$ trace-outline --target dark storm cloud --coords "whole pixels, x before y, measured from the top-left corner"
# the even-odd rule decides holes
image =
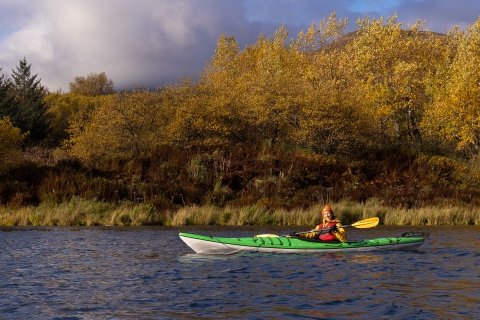
[[[397,12],[399,22],[406,21],[413,23],[418,19],[427,21],[426,28],[441,32],[447,31],[457,23],[463,29],[477,20],[480,0],[410,0],[406,1],[364,0],[203,0],[100,0],[2,0],[0,4],[0,64],[3,73],[10,73],[24,56],[32,65],[32,71],[42,78],[42,83],[54,91],[60,87],[68,92],[68,84],[77,76],[85,76],[92,72],[105,72],[115,83],[117,89],[127,88],[139,83],[152,87],[176,81],[177,76],[198,74],[214,53],[216,42],[221,33],[234,36],[242,48],[249,43],[254,43],[261,32],[271,36],[283,23],[294,39],[301,29],[305,29],[336,11],[338,18],[349,18],[348,32],[356,29],[355,20],[366,15],[371,18],[388,17]]]
[[[260,1],[250,0],[247,12],[252,16],[263,21],[275,21],[277,26],[282,23],[293,26],[292,30],[298,31],[307,27],[313,22],[317,23],[323,18],[327,18],[334,10],[339,18],[349,18],[348,32],[356,29],[356,20],[367,16],[371,18],[390,17],[397,13],[397,22],[404,22],[413,23],[418,20],[426,22],[426,29],[444,33],[457,24],[463,29],[476,21],[480,14],[480,0],[460,0],[456,1],[446,0],[346,0],[324,1],[286,1],[266,0]]]

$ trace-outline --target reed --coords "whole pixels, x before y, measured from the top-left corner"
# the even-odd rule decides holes
[[[165,221],[165,224],[174,226],[185,225],[206,225],[223,224],[222,209],[214,206],[204,206],[200,207],[195,205],[194,206],[184,207],[180,209],[174,214],[172,218]]]
[[[394,208],[383,205],[379,199],[372,199],[363,203],[342,201],[330,205],[334,209],[343,224],[351,224],[357,221],[373,217],[379,217],[382,225],[480,225],[480,208],[462,206],[454,207],[429,207],[417,209]],[[290,225],[294,226],[315,225],[320,223],[322,218],[320,214],[323,205],[317,205],[307,209],[298,209],[290,210],[280,209],[269,211],[257,206],[245,206],[241,208],[226,207],[222,208],[211,206],[200,207],[196,206],[185,207],[174,213],[172,218],[163,223],[170,225],[230,225],[234,226],[245,225]]]
[[[29,226],[27,225],[39,226],[133,226],[157,224],[161,223],[158,218],[154,206],[146,204],[139,204],[135,205],[130,202],[123,202],[119,204],[102,202],[103,201],[89,200],[77,197],[72,197],[70,201],[57,205],[49,203],[43,203],[38,206],[32,206],[16,208],[0,207],[0,225],[5,226]]]
[[[213,205],[199,206],[186,206],[176,211],[159,214],[152,204],[136,204],[132,202],[110,203],[76,197],[72,197],[70,201],[59,204],[42,203],[38,206],[20,207],[21,208],[0,207],[0,226],[129,226],[154,225],[168,225],[172,226],[193,225],[228,225],[232,226],[251,225],[286,225],[297,226],[316,225],[320,223],[322,218],[320,214],[323,205],[318,204],[307,209],[301,209],[287,210],[283,209],[267,210],[263,207],[255,205],[238,208],[229,206],[221,208]],[[363,203],[343,201],[330,204],[343,224],[349,224],[372,217],[380,217],[380,224],[387,225],[480,225],[480,209],[463,205],[439,207],[429,207],[413,209],[386,207],[380,199],[371,199]]]
[[[384,225],[480,225],[480,208],[472,206],[461,205],[457,206],[437,206],[407,209],[408,208],[395,208],[384,206],[380,200],[376,199],[372,199],[362,204],[347,202],[342,202],[332,205],[339,212],[339,216],[344,224],[350,224],[356,220],[360,220],[375,216],[380,218],[380,223]]]

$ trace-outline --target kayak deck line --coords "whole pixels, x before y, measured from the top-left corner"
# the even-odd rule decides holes
[[[232,238],[208,236],[181,232],[179,236],[187,245],[197,253],[210,254],[231,254],[244,251],[273,252],[276,253],[305,253],[350,252],[376,251],[383,250],[417,250],[424,242],[426,238],[418,235],[370,239],[342,242],[335,241],[305,240],[304,238],[284,237],[254,237]]]

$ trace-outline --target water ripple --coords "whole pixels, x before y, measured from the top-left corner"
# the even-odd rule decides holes
[[[179,229],[158,227],[130,228],[0,228],[0,319],[23,319],[33,317],[37,319],[189,319],[194,318],[217,319],[271,319],[275,318],[322,319],[372,318],[395,319],[480,318],[478,306],[480,302],[480,273],[478,227],[420,227],[417,231],[428,231],[431,235],[419,252],[380,252],[318,255],[249,253],[224,256],[213,256],[193,254],[178,237]],[[227,228],[209,227],[195,228],[191,227],[188,231],[207,234],[243,236],[261,233],[289,233],[284,229]],[[353,230],[349,236],[360,239],[396,235],[412,229],[382,227],[371,230]]]

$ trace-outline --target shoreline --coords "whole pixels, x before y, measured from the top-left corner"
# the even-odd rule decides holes
[[[57,204],[42,203],[37,206],[28,206],[15,208],[9,207],[0,207],[0,226],[148,226],[161,225],[165,226],[212,225],[235,226],[306,226],[319,224],[320,212],[324,204],[319,204],[307,209],[284,210],[286,209],[267,210],[260,206],[245,206],[241,208],[208,206],[187,206],[175,211],[158,212],[152,204],[135,204],[131,202],[110,203],[74,197],[68,202]],[[385,206],[378,200],[372,199],[362,203],[343,201],[329,204],[333,209],[343,224],[350,224],[357,221],[373,217],[380,217],[380,225],[396,226],[420,225],[480,225],[480,208],[465,206],[433,207],[417,208],[394,208]]]

